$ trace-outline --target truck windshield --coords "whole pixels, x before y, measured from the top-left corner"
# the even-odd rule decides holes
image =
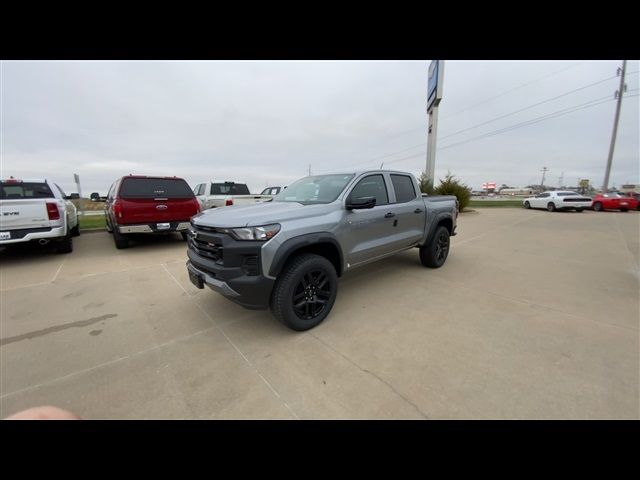
[[[212,183],[210,193],[212,195],[250,195],[250,192],[246,184],[232,183]]]
[[[322,175],[305,177],[297,181],[280,192],[273,200],[276,202],[296,202],[304,205],[315,204],[326,204],[335,201],[349,182],[354,176],[354,174],[340,174],[338,175]]]
[[[0,199],[10,199],[33,198],[54,198],[54,195],[47,183],[24,183],[20,182],[12,183],[3,183],[0,184]]]
[[[120,197],[125,199],[130,198],[193,198],[194,194],[184,179],[149,178],[124,178],[120,192]]]

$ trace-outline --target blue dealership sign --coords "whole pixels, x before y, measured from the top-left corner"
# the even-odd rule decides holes
[[[442,68],[440,60],[435,60],[430,63],[428,74],[428,94],[427,111],[433,106],[436,105],[440,102],[442,95]]]

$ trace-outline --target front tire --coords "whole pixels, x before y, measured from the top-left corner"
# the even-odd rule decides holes
[[[448,229],[443,226],[439,226],[436,230],[434,235],[428,244],[420,247],[420,259],[423,265],[430,268],[439,268],[444,264],[448,255],[450,247],[450,237]]]
[[[628,210],[628,208],[623,208],[619,210],[622,212],[627,212]]]
[[[583,208],[576,208],[575,211],[579,213],[582,212],[583,212]]]
[[[188,233],[187,231],[183,231],[179,233],[181,234],[183,240],[186,241],[188,240]]]
[[[597,202],[593,205],[593,208],[594,210],[599,212],[603,210],[602,203],[598,202]]]
[[[296,331],[306,331],[316,326],[326,318],[334,305],[337,294],[337,273],[332,263],[324,257],[312,254],[301,254],[290,260],[280,274],[273,291],[271,301],[271,310],[274,316],[286,326]]]
[[[547,206],[547,210],[550,212],[554,212],[556,211],[556,207],[554,203],[553,202],[549,202]]]
[[[530,209],[531,207],[529,202],[527,201],[525,201],[524,204],[524,208],[526,209]]]

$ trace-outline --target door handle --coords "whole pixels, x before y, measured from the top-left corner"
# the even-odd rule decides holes
[[[417,213],[422,213],[423,211],[422,209],[418,208],[417,207],[414,211],[414,213],[419,214]]]
[[[385,213],[385,218],[391,218],[395,216],[395,213],[390,212],[386,214]]]

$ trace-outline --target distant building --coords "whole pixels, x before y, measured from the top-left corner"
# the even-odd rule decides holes
[[[622,193],[636,192],[640,192],[640,185],[630,184],[624,184],[623,186],[622,184],[618,190]]]
[[[530,196],[535,194],[537,192],[532,188],[523,187],[525,188],[504,188],[499,191],[499,195],[510,196]]]

